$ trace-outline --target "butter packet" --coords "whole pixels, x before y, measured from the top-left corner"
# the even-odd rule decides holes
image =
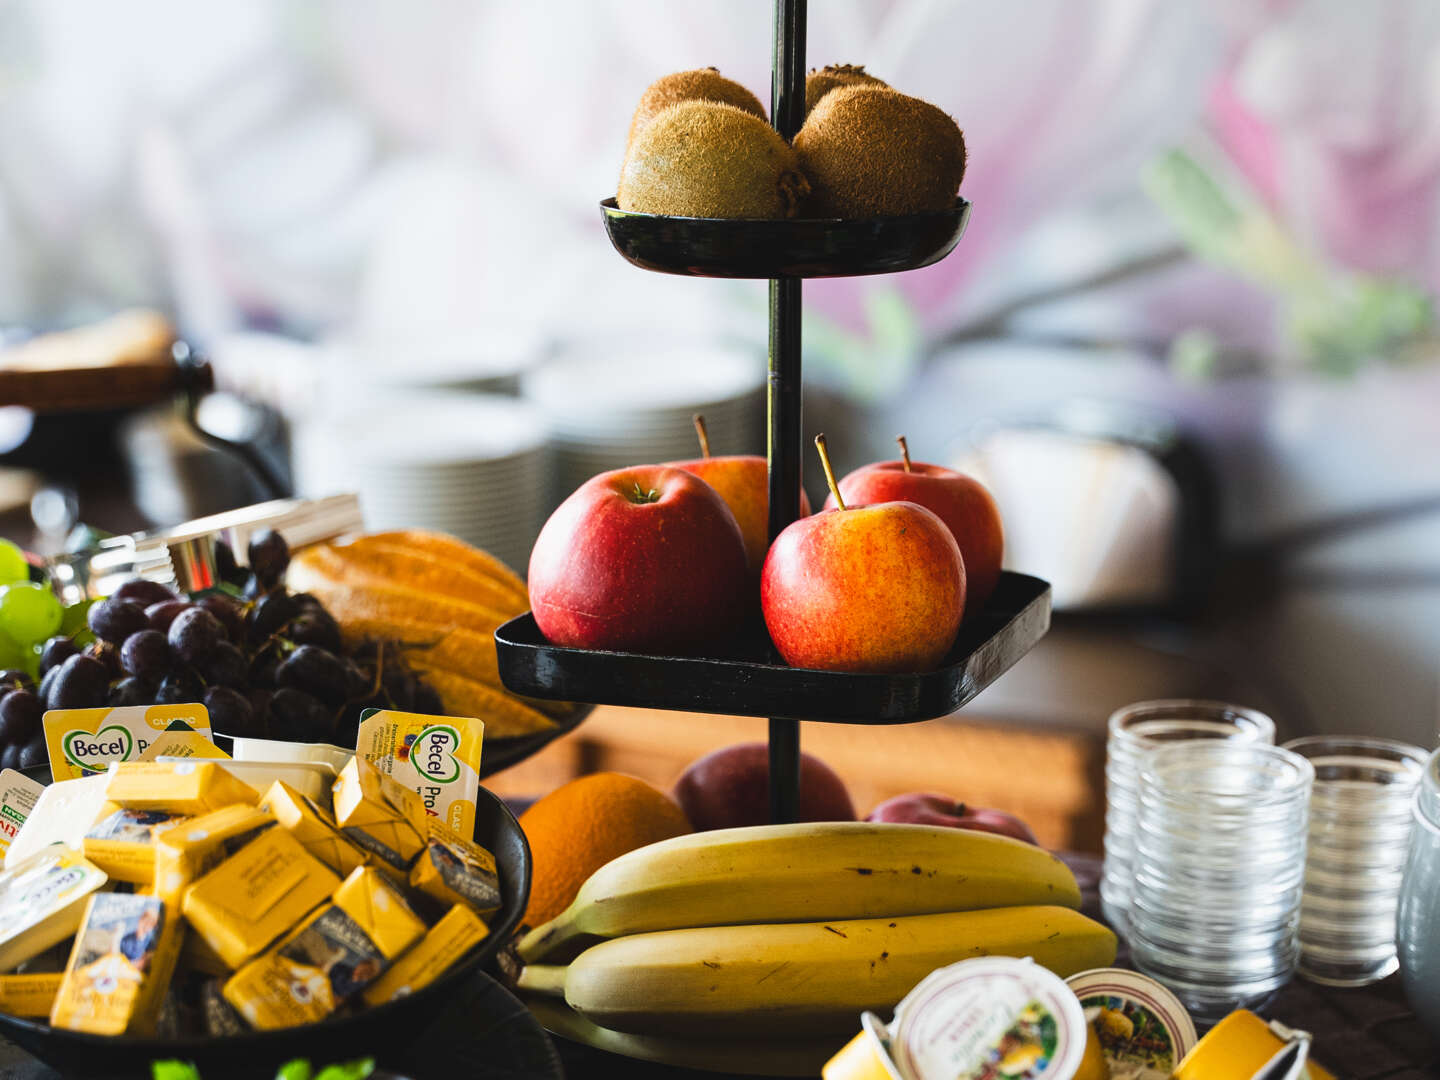
[[[258,793],[212,760],[188,760],[179,762],[154,762],[138,761],[111,764],[106,791],[107,800],[128,809],[164,812],[188,817],[203,814],[235,804],[254,805],[258,799]]]
[[[16,1017],[49,1018],[63,979],[63,973],[59,972],[30,974],[16,974],[0,976],[0,1012]]]
[[[82,849],[84,836],[96,820],[105,802],[104,791],[109,779],[104,773],[80,779],[55,782],[44,788],[34,809],[14,840],[5,856],[6,867],[12,867],[56,843],[62,843],[78,851]]]
[[[333,787],[336,823],[345,835],[376,858],[379,866],[402,883],[407,880],[410,867],[424,846],[428,817],[418,794],[387,776],[357,755],[342,770]]]
[[[423,939],[406,953],[377,980],[363,991],[364,1004],[372,1007],[407,995],[426,986],[442,975],[489,934],[484,922],[464,905],[457,904],[428,931]]]
[[[180,704],[46,711],[43,725],[53,780],[57,781],[74,779],[105,772],[112,761],[137,761],[163,731],[195,731],[208,738],[212,735],[207,711],[202,704]]]
[[[4,769],[0,774],[0,861],[4,858],[16,837],[35,807],[44,789],[42,785],[14,769]]]
[[[314,802],[282,781],[277,780],[263,794],[261,804],[307,851],[343,877],[368,862],[365,852],[339,831]]]
[[[74,934],[81,924],[87,898],[107,882],[106,874],[76,851],[63,845],[52,845],[0,873],[0,971],[9,971]]]
[[[445,905],[464,904],[481,916],[494,913],[501,905],[496,863],[491,853],[432,819],[429,823],[425,848],[411,869],[409,885]]]
[[[334,895],[333,901],[312,915],[278,947],[246,965],[224,984],[224,997],[250,1025],[263,1030],[291,1027],[321,1021],[379,977],[388,965],[424,936],[425,926],[381,873],[364,867],[351,874]]]
[[[269,829],[194,883],[185,893],[182,911],[194,929],[230,968],[238,968],[306,917],[315,907],[328,899],[341,880],[323,864],[305,851],[289,833],[281,829]]]
[[[390,710],[369,709],[362,713],[355,754],[420,795],[428,815],[438,818],[463,836],[473,835],[484,729],[481,719],[466,717],[441,717]]]
[[[152,1034],[180,952],[182,923],[178,912],[155,897],[98,892],[90,900],[50,1016],[51,1026],[103,1035]]]
[[[161,827],[182,821],[181,816],[161,811],[123,808],[108,802],[102,807],[100,817],[85,835],[82,846],[85,857],[103,870],[114,880],[148,886],[153,883],[155,868],[154,834]]]
[[[229,760],[230,756],[209,738],[197,731],[191,730],[162,731],[139,756],[139,761],[154,761],[161,758],[186,759],[210,759]]]
[[[237,803],[159,830],[155,835],[153,893],[168,903],[180,905],[186,888],[204,874],[235,853],[265,829],[276,824],[273,816],[257,808]]]

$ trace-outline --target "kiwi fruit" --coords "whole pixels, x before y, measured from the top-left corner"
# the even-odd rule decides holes
[[[962,132],[951,117],[934,105],[887,88],[865,84],[836,87],[822,97],[793,140],[802,171],[812,187],[807,213],[821,217],[858,218],[902,215],[943,210],[952,206],[966,167],[966,152]]]
[[[861,65],[829,65],[817,70],[812,69],[806,78],[806,109],[807,115],[825,94],[838,87],[852,85],[870,85],[888,88],[888,84],[868,74]]]
[[[624,162],[618,188],[618,205],[622,210],[672,216],[742,219],[781,219],[795,216],[810,190],[792,147],[762,119],[736,106],[694,99],[666,107],[638,132]]]
[[[707,100],[735,106],[764,120],[767,114],[757,97],[743,86],[722,76],[716,68],[709,67],[674,73],[663,77],[651,84],[642,95],[633,115],[627,139],[627,148],[633,142],[637,132],[668,106],[687,100]]]

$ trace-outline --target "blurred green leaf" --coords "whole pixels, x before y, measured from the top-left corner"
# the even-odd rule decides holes
[[[152,1080],[201,1080],[200,1073],[193,1063],[176,1060],[152,1062]]]

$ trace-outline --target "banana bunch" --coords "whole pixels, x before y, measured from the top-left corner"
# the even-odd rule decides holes
[[[833,1052],[854,1029],[863,1010],[885,1013],[933,969],[976,955],[1028,956],[1062,976],[1113,963],[1117,942],[1110,930],[1077,913],[1081,894],[1064,863],[1032,845],[990,834],[946,828],[861,822],[800,824],[723,830],[677,837],[624,855],[592,874],[569,909],[522,938],[517,950],[526,964],[517,985],[554,1015],[562,997],[571,1036],[625,1053],[683,1064],[705,1057],[704,1043],[756,1044],[765,1070],[786,1073],[785,1062],[805,1062],[813,1076],[813,1046],[826,1041]]]

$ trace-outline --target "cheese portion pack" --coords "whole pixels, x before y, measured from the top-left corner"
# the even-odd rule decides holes
[[[410,868],[425,842],[427,816],[420,795],[387,776],[357,755],[342,770],[333,788],[336,823],[344,834],[376,859],[376,865],[403,883],[407,879]]]
[[[282,781],[277,780],[266,790],[261,800],[261,807],[271,813],[282,828],[286,829],[305,849],[342,878],[367,862],[366,853],[339,831],[314,802]]]
[[[33,974],[16,974],[0,976],[0,1012],[17,1017],[49,1018],[63,979],[63,972],[46,972]]]
[[[289,833],[281,829],[268,829],[195,883],[184,893],[183,910],[192,927],[230,968],[238,968],[306,917],[316,906],[327,900],[341,880],[318,860],[306,852]]]
[[[76,851],[63,845],[52,845],[0,873],[0,971],[8,972],[74,934],[81,924],[87,898],[107,882],[106,874]]]
[[[458,903],[430,929],[422,940],[405,954],[363,992],[364,1003],[371,1006],[379,1005],[414,992],[433,982],[488,935],[488,927],[468,908]]]
[[[379,977],[388,965],[423,937],[426,928],[383,874],[372,869],[361,868],[352,873],[335,893],[331,903],[320,908],[278,946],[245,966],[224,984],[224,997],[249,1024],[264,1031],[320,1021]]]
[[[155,897],[98,892],[90,900],[49,1018],[52,1026],[103,1035],[152,1035],[180,952],[182,923],[177,912]]]
[[[5,855],[5,866],[11,867],[55,843],[63,843],[78,851],[82,849],[84,835],[95,822],[105,802],[105,789],[109,777],[104,773],[80,779],[55,782],[43,789],[35,806]]]
[[[179,905],[189,885],[232,855],[266,828],[276,824],[271,814],[240,802],[159,830],[155,834],[153,893],[168,903]]]
[[[501,905],[496,863],[491,853],[472,841],[466,839],[432,818],[428,825],[425,848],[415,862],[410,872],[409,885],[445,905],[464,904],[482,916],[494,913]]]
[[[4,857],[34,809],[44,789],[42,785],[14,769],[4,769],[0,774],[0,860]]]
[[[128,809],[107,802],[101,809],[100,817],[85,834],[82,849],[86,857],[115,880],[147,886],[153,884],[155,869],[154,834],[159,828],[179,822],[182,818],[178,815],[156,810]]]
[[[105,772],[112,761],[137,761],[163,731],[196,731],[209,739],[211,732],[207,710],[201,704],[182,704],[63,710],[52,710],[44,713],[43,726],[54,781],[70,780]]]
[[[164,812],[176,815],[191,817],[237,804],[254,805],[259,796],[254,789],[237,779],[217,763],[206,760],[188,760],[179,762],[156,762],[140,761],[111,764],[106,791],[107,800],[127,809]]]
[[[436,817],[463,836],[473,835],[484,729],[481,719],[466,717],[442,717],[390,710],[366,710],[359,727],[356,754],[398,782],[418,792],[429,816]]]

